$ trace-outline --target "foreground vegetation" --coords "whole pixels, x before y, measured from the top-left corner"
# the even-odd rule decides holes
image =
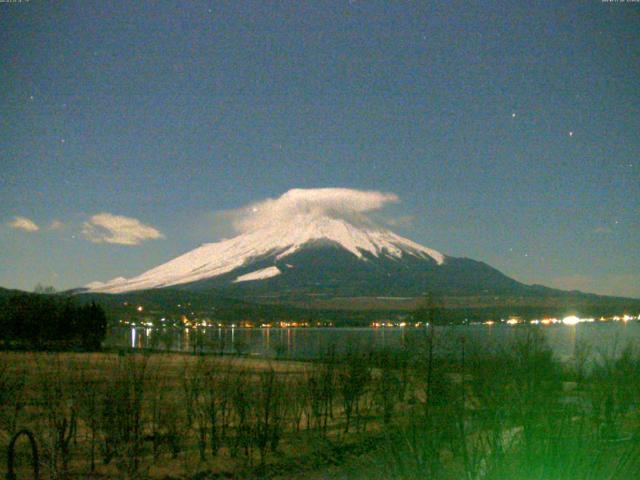
[[[369,352],[355,344],[339,355],[330,351],[314,363],[257,360],[244,357],[121,353],[0,353],[0,459],[4,469],[9,457],[5,447],[16,433],[26,428],[36,438],[40,478],[311,478],[576,479],[633,478],[640,469],[640,354],[631,347],[618,356],[596,355],[578,344],[573,362],[558,364],[536,328],[532,328],[502,351],[488,352],[462,337],[443,334],[435,338],[430,330],[398,351]],[[32,478],[31,454],[24,435],[16,443],[14,461],[18,478]]]

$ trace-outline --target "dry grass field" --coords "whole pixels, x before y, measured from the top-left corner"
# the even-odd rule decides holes
[[[21,436],[12,455],[6,447],[16,433],[26,428],[37,442],[40,479],[91,478],[205,479],[210,478],[340,478],[536,479],[559,478],[628,479],[640,471],[640,355],[631,347],[615,357],[585,360],[587,349],[578,349],[570,363],[558,363],[534,329],[503,351],[489,353],[460,339],[458,353],[444,357],[433,356],[434,337],[401,351],[372,353],[354,350],[339,356],[329,353],[315,362],[276,361],[235,356],[123,353],[60,353],[0,352],[0,471],[5,474],[12,459],[18,479],[34,477],[26,436]]]

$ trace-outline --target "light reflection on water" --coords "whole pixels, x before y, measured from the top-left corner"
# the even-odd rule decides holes
[[[105,345],[112,348],[152,349],[162,351],[171,351],[217,353],[237,353],[272,357],[293,358],[312,358],[332,347],[342,352],[349,344],[364,350],[398,349],[416,344],[426,335],[426,330],[410,328],[224,328],[214,327],[194,329],[133,327],[129,328],[116,328],[111,331]],[[585,323],[573,326],[557,325],[544,327],[510,326],[499,325],[488,327],[483,325],[436,327],[435,334],[441,349],[456,351],[463,336],[469,348],[494,349],[503,348],[518,337],[526,334],[529,328],[539,329],[556,356],[560,359],[566,360],[572,357],[576,348],[584,344],[588,345],[593,355],[616,355],[629,343],[640,345],[640,322]]]

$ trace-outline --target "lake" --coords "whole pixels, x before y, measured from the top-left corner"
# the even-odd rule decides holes
[[[316,357],[333,346],[337,351],[344,351],[350,344],[365,350],[398,349],[417,343],[427,335],[427,330],[420,328],[222,328],[212,327],[195,329],[167,328],[161,329],[136,327],[128,328],[118,327],[111,331],[105,343],[106,347],[214,353],[236,353],[275,358],[307,359]],[[599,354],[618,355],[627,344],[640,345],[640,321],[629,322],[583,323],[575,325],[528,326],[484,325],[435,327],[435,334],[440,350],[459,351],[463,339],[468,348],[495,349],[507,347],[509,343],[533,329],[540,330],[558,359],[567,360],[573,356],[576,346],[587,345],[593,356]]]

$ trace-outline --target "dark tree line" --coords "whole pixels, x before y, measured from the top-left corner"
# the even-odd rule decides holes
[[[106,334],[107,319],[104,309],[94,302],[84,305],[79,304],[70,297],[54,295],[19,294],[6,298],[0,305],[0,345],[6,348],[24,348],[40,350],[80,349],[85,350],[99,350]]]

